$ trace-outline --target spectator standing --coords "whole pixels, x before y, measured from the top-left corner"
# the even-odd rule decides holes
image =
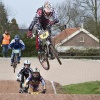
[[[2,33],[0,40],[2,49],[2,51],[3,57],[7,57],[8,55],[8,46],[10,42],[10,35],[8,31],[6,29],[3,35]]]

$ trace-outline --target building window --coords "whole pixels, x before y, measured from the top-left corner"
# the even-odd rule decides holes
[[[84,42],[84,37],[82,35],[80,38],[80,42]]]

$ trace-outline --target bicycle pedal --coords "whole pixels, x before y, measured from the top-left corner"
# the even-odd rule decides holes
[[[11,66],[13,66],[13,63],[11,63]]]
[[[56,58],[54,56],[50,56],[49,59],[50,60],[52,60]]]
[[[16,62],[19,64],[20,64],[20,62]]]

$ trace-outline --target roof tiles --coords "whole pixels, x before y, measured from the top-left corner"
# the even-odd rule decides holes
[[[54,43],[57,44],[59,43],[66,38],[72,34],[80,29],[81,28],[69,28],[62,31],[62,32],[56,35],[53,39]]]

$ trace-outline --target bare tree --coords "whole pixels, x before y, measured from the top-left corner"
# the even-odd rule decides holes
[[[89,20],[92,19],[94,20],[90,20],[94,23],[94,25],[95,29],[94,27],[95,31],[95,35],[98,36],[98,37],[100,41],[100,33],[99,35],[100,31],[99,29],[100,25],[99,23],[100,21],[100,13],[99,15],[100,9],[100,0],[73,0],[77,3],[75,4],[80,7],[83,11],[85,16],[84,17],[86,18],[86,22],[88,20],[90,22]],[[90,25],[91,27],[91,24]]]
[[[60,4],[58,4],[55,6],[58,13],[58,17],[62,25],[64,24],[68,24],[70,19],[70,13],[71,3],[67,0],[65,1],[67,2],[63,2]]]
[[[68,28],[69,27],[78,27],[83,23],[84,13],[73,1],[69,0],[66,0],[60,4],[57,4],[56,6],[58,14],[58,16],[60,20],[61,24],[64,24],[62,25],[66,24]]]

